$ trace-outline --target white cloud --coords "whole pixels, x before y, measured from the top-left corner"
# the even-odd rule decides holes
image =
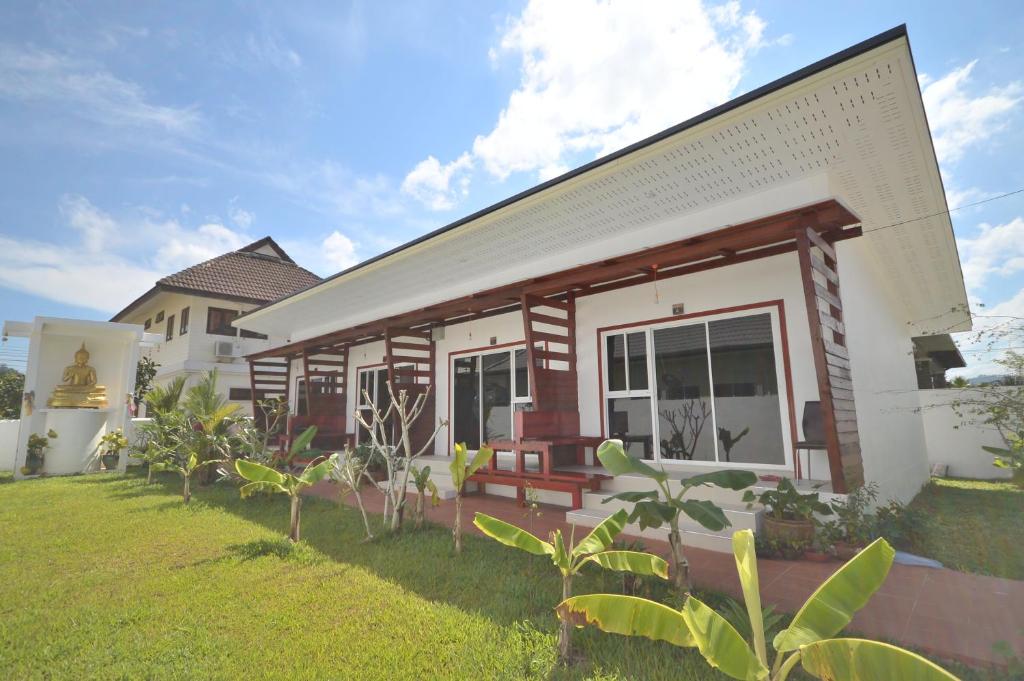
[[[113,215],[96,206],[83,196],[69,195],[61,198],[58,208],[71,236],[55,235],[51,243],[36,239],[0,236],[0,285],[56,301],[110,313],[116,311],[147,290],[160,278],[170,273],[241,247],[254,240],[246,234],[212,221],[193,228],[172,219],[165,219],[156,211],[142,207],[123,215]]]
[[[253,213],[237,206],[235,200],[232,200],[229,210],[229,217],[233,223],[243,231],[248,230],[256,217]]]
[[[358,263],[359,259],[356,254],[356,245],[351,239],[335,229],[329,236],[325,238],[322,244],[323,256],[332,267],[339,271],[344,270]]]
[[[114,128],[128,127],[160,130],[175,134],[190,134],[196,130],[200,122],[199,112],[190,106],[184,108],[158,105],[150,103],[141,87],[134,83],[120,79],[101,67],[51,51],[0,45],[0,97],[26,102],[44,101],[57,103],[65,113],[87,118],[95,123]]]
[[[979,226],[977,234],[970,238],[959,238],[957,242],[966,286],[973,293],[984,286],[991,276],[1007,276],[1024,270],[1024,219],[1017,217],[1009,222],[994,226],[984,223]]]
[[[514,172],[533,172],[543,179],[553,177],[583,158],[606,154],[727,100],[736,91],[747,55],[764,45],[765,23],[753,12],[744,12],[736,1],[709,8],[694,0],[658,0],[642,3],[609,0],[531,0],[520,15],[508,21],[498,47],[490,51],[493,60],[509,57],[519,60],[520,82],[507,101],[493,129],[474,138],[471,159],[444,164],[431,156],[419,163],[405,182],[426,189],[415,196],[432,208],[449,208],[457,197],[448,183],[454,173],[476,162],[501,181]]]
[[[465,195],[468,191],[469,176],[464,172],[471,169],[473,164],[472,159],[468,153],[464,153],[457,159],[443,166],[434,156],[429,156],[418,164],[405,178],[401,187],[402,192],[420,201],[432,210],[449,210],[456,204],[459,195]],[[457,174],[456,187],[451,186]]]
[[[1007,123],[1007,114],[1020,103],[1024,89],[1021,82],[1015,81],[1003,86],[991,88],[985,95],[973,96],[968,92],[972,72],[977,63],[976,59],[938,79],[933,79],[925,73],[921,75],[922,94],[939,162],[951,164],[959,160],[970,147],[986,140],[1004,128]]]
[[[79,232],[84,247],[91,253],[97,253],[104,250],[108,250],[113,246],[121,242],[123,236],[116,221],[106,213],[98,209],[84,197],[77,195],[66,195],[59,201],[59,208],[62,215],[73,229]]]

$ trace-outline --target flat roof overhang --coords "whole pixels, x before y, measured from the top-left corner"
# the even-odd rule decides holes
[[[316,286],[252,311],[235,322],[235,326],[297,340],[324,337],[337,329],[358,328],[492,290],[598,262],[604,257],[635,253],[832,199],[859,217],[868,251],[914,335],[970,328],[967,299],[947,207],[905,28],[900,26],[807,67],[697,117],[338,274]]]
[[[578,297],[597,294],[615,289],[678,276],[795,251],[797,230],[814,229],[828,241],[833,242],[860,236],[859,218],[838,202],[831,200],[765,218],[622,256],[609,258],[446,301],[410,312],[387,317],[252,354],[247,357],[252,360],[273,357],[296,357],[305,352],[338,348],[380,340],[388,329],[416,329],[455,323],[520,309],[524,295],[542,298],[563,298],[570,293]]]

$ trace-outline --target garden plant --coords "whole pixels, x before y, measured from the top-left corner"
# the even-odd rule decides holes
[[[571,536],[567,547],[560,529],[551,532],[551,542],[546,542],[516,526],[479,512],[475,514],[474,525],[485,534],[505,545],[520,549],[534,555],[548,556],[562,576],[562,597],[563,601],[571,596],[573,579],[586,564],[592,563],[606,569],[643,575],[652,575],[668,579],[667,564],[663,559],[648,553],[613,549],[613,542],[627,522],[627,512],[621,509],[599,524],[575,546]],[[558,645],[559,658],[564,662],[570,661],[572,625],[569,620],[563,619],[559,628]]]
[[[785,681],[798,664],[812,677],[832,681],[869,681],[880,679],[927,681],[955,681],[956,677],[921,656],[890,644],[855,638],[835,638],[884,582],[896,553],[885,540],[878,539],[838,570],[811,595],[786,628],[773,637],[774,661],[770,661],[761,606],[753,533],[744,529],[733,534],[733,551],[750,624],[752,647],[726,618],[691,594],[679,610],[642,598],[608,594],[581,595],[564,600],[557,609],[561,621],[579,626],[594,624],[603,631],[664,641],[686,648],[696,648],[708,663],[728,676],[743,681]]]
[[[490,447],[484,445],[479,448],[473,458],[467,462],[468,456],[468,450],[465,443],[456,443],[454,447],[455,453],[449,467],[452,484],[456,492],[455,503],[455,516],[453,526],[454,553],[461,553],[462,547],[462,508],[465,485],[468,479],[488,461],[493,457],[494,453]]]
[[[719,531],[731,525],[722,509],[709,500],[684,499],[686,493],[699,486],[708,485],[739,491],[755,483],[757,479],[753,472],[738,470],[726,470],[697,475],[680,480],[678,492],[672,492],[668,474],[663,468],[656,469],[627,454],[620,440],[606,440],[598,449],[597,456],[604,467],[613,475],[641,475],[655,481],[656,490],[638,492],[628,491],[612,495],[603,501],[619,500],[635,504],[628,521],[640,525],[641,529],[656,528],[667,525],[669,529],[668,537],[671,551],[673,583],[680,590],[688,590],[691,586],[688,562],[685,555],[680,526],[680,513],[684,514],[711,531]]]

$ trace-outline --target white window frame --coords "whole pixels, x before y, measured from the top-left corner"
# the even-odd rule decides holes
[[[510,429],[511,439],[515,440],[515,416],[517,404],[532,404],[532,394],[528,377],[526,384],[527,395],[523,397],[517,396],[518,388],[516,373],[515,353],[519,351],[526,351],[526,343],[498,348],[488,348],[451,354],[449,364],[449,383],[450,389],[449,412],[453,427],[448,430],[453,434],[449,437],[454,438],[455,360],[471,357],[475,359],[478,376],[477,394],[483,396],[483,373],[480,358],[485,355],[498,354],[504,352],[509,354],[511,378]],[[480,442],[484,442],[483,434],[484,424],[481,412],[478,416],[478,438]],[[482,398],[479,406],[482,411]],[[454,441],[449,444],[454,445]]]
[[[603,415],[605,436],[607,436],[609,425],[608,401],[613,398],[636,397],[650,397],[653,445],[653,459],[644,459],[668,466],[711,468],[736,468],[781,470],[793,470],[793,446],[790,426],[789,385],[786,373],[781,324],[778,307],[774,304],[732,312],[689,316],[687,318],[656,323],[641,323],[634,326],[622,327],[602,332],[600,338],[603,398],[600,406]],[[711,371],[711,354],[709,326],[713,321],[765,314],[769,314],[772,331],[773,352],[780,407],[779,411],[784,459],[782,464],[728,462],[719,460],[720,444],[717,435],[717,420],[714,389],[714,377]],[[704,328],[711,392],[710,398],[715,461],[688,461],[676,459],[663,459],[661,455],[660,421],[657,417],[658,411],[654,355],[653,331],[660,329],[689,326],[702,324]],[[648,388],[644,390],[629,390],[629,357],[626,335],[642,331],[645,335],[647,358]],[[607,338],[623,334],[627,390],[610,391]]]

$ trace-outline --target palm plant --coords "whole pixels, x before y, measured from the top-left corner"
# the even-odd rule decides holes
[[[145,444],[137,453],[147,464],[147,485],[152,482],[153,465],[158,462],[167,460],[182,440],[182,435],[187,426],[184,414],[178,408],[185,386],[186,376],[178,376],[166,385],[153,386],[145,395],[144,400],[150,421],[139,426],[139,430],[143,435]]]
[[[864,639],[833,638],[850,623],[855,613],[864,606],[886,578],[896,552],[883,538],[875,541],[837,571],[816,590],[797,613],[789,626],[774,637],[775,658],[770,668],[762,612],[753,532],[744,529],[733,534],[733,550],[750,624],[753,648],[725,617],[691,595],[678,611],[665,605],[637,597],[603,594],[594,594],[568,598],[557,609],[561,621],[581,626],[592,623],[604,631],[665,641],[681,647],[695,647],[710,665],[730,677],[744,681],[785,681],[798,663],[810,676],[831,681],[867,681],[871,679],[899,679],[919,681],[957,681],[955,677],[928,660],[896,646]]]
[[[667,580],[667,563],[659,557],[643,552],[613,549],[614,539],[623,529],[627,521],[627,513],[621,509],[600,523],[575,547],[572,536],[567,547],[560,529],[551,532],[551,542],[545,542],[534,535],[516,526],[479,512],[475,514],[474,525],[486,535],[506,545],[523,550],[534,555],[548,555],[562,576],[562,596],[563,602],[571,596],[573,579],[587,563],[591,563],[610,570],[646,575],[655,575]],[[567,619],[563,619],[559,628],[558,649],[560,659],[566,663],[570,658],[572,623]]]
[[[681,512],[711,531],[719,531],[731,525],[723,510],[709,500],[683,499],[687,492],[699,486],[715,486],[732,490],[741,490],[755,483],[757,478],[753,472],[738,470],[726,470],[697,475],[679,481],[679,491],[673,494],[669,482],[669,476],[663,467],[656,469],[627,454],[620,440],[606,440],[598,449],[597,455],[603,466],[613,475],[633,474],[648,477],[656,483],[658,489],[640,492],[626,491],[607,497],[602,503],[617,500],[633,503],[633,509],[629,516],[629,523],[639,522],[641,529],[656,528],[668,524],[674,586],[680,590],[688,590],[691,586],[688,562],[685,555],[679,521]]]
[[[411,468],[410,475],[417,490],[417,500],[415,508],[415,526],[417,529],[421,528],[425,519],[425,499],[427,494],[430,493],[431,505],[436,507],[440,502],[439,495],[439,491],[434,481],[430,479],[431,467],[428,465],[420,469],[414,466]]]
[[[241,488],[241,498],[247,498],[258,492],[283,493],[291,498],[289,539],[294,543],[300,541],[300,528],[301,494],[302,490],[322,480],[335,468],[338,456],[336,453],[318,463],[312,461],[297,475],[276,470],[262,464],[242,459],[236,460],[235,465],[238,474],[249,482]]]
[[[238,421],[235,417],[241,405],[229,402],[217,389],[217,369],[206,372],[197,384],[188,390],[182,403],[193,424],[192,449],[196,454],[201,464],[230,461],[234,439],[231,433],[231,427]]]
[[[462,546],[462,538],[461,527],[463,494],[466,481],[482,466],[494,456],[493,450],[485,445],[481,446],[473,458],[467,464],[468,450],[465,443],[455,443],[455,454],[449,467],[452,483],[456,491],[455,506],[455,516],[453,526],[453,533],[455,552],[461,554]]]
[[[179,474],[183,480],[183,504],[189,504],[191,499],[191,478],[199,470],[208,465],[216,463],[215,461],[200,461],[195,451],[184,449],[187,443],[182,443],[183,447],[170,450],[169,455],[165,458],[150,464],[151,470],[155,472],[169,471]]]

